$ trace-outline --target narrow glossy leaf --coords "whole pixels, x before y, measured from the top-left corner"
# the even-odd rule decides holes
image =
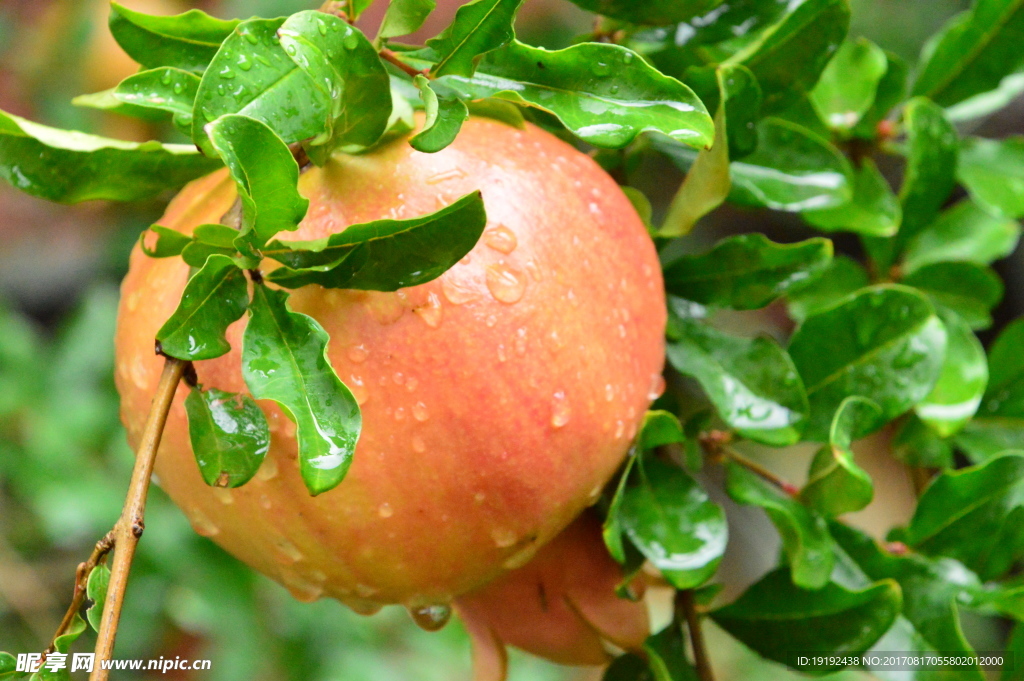
[[[887,69],[878,84],[872,104],[868,110],[862,115],[860,121],[851,132],[854,137],[873,139],[878,135],[877,124],[888,117],[891,111],[905,99],[908,83],[909,68],[904,60],[894,53],[886,52],[887,62]]]
[[[305,215],[309,201],[298,194],[297,187],[299,168],[288,148],[269,126],[255,119],[240,115],[225,115],[208,126],[211,141],[229,169],[237,185],[243,206],[243,228],[238,239],[252,244],[258,247],[279,232],[294,230]]]
[[[459,8],[453,21],[441,34],[427,41],[427,45],[433,50],[437,57],[436,62],[431,69],[431,74],[436,77],[447,75],[468,77],[472,76],[482,56],[507,44],[514,39],[513,25],[515,16],[523,0],[474,0]]]
[[[714,611],[710,614],[718,625],[765,658],[794,666],[797,655],[811,653],[825,657],[855,655],[869,649],[894,622],[901,609],[900,589],[894,581],[884,580],[862,590],[849,590],[832,582],[817,590],[804,590],[794,585],[788,570],[781,569],[770,573],[752,586],[732,604]],[[819,675],[838,670],[837,666],[800,666],[800,672]]]
[[[762,337],[752,339],[730,336],[697,320],[674,318],[669,329],[668,360],[677,370],[696,379],[701,385],[723,420],[745,437],[774,446],[791,445],[799,439],[808,415],[807,397],[792,361],[786,353],[773,339]]]
[[[705,305],[738,309],[757,309],[765,306],[797,284],[812,279],[825,270],[832,258],[832,243],[826,239],[816,238],[793,244],[775,244],[759,233],[750,233],[724,239],[710,251],[702,255],[684,256],[667,265],[664,272],[666,290],[672,294]]]
[[[128,104],[119,100],[114,94],[114,87],[98,92],[76,96],[71,101],[73,106],[93,109],[153,122],[163,121],[169,118],[166,111]]]
[[[726,488],[730,497],[739,504],[758,506],[763,508],[780,535],[794,583],[798,586],[809,589],[823,588],[829,581],[833,566],[831,541],[825,520],[757,475],[733,463],[727,465],[727,479]]]
[[[359,18],[362,13],[372,5],[375,0],[346,0],[346,7],[349,13],[349,18],[354,21]]]
[[[958,560],[985,580],[997,578],[1011,568],[1015,561],[1024,556],[1024,533],[1021,528],[1024,520],[1024,454],[1009,453],[977,466],[940,473],[924,491],[905,534],[906,543],[922,553],[950,557]]]
[[[434,153],[446,147],[453,142],[465,121],[469,116],[469,110],[465,102],[455,96],[447,96],[439,95],[425,77],[421,75],[416,77],[415,82],[423,101],[426,116],[423,129],[409,140],[410,145],[419,152]]]
[[[990,312],[1003,297],[1003,282],[990,267],[970,262],[941,262],[923,266],[902,279],[902,283],[916,288],[926,293],[937,308],[952,311],[973,329],[987,329],[992,323]]]
[[[871,158],[863,158],[860,167],[854,170],[853,195],[850,201],[834,208],[806,211],[802,215],[808,223],[826,232],[841,231],[848,231],[867,236],[887,237],[896,234],[902,218],[902,210],[899,201]]]
[[[893,452],[897,459],[909,465],[924,468],[944,469],[953,467],[953,451],[951,441],[942,438],[931,428],[915,416],[911,416],[906,419],[893,440]]]
[[[243,315],[248,303],[247,283],[243,273],[230,258],[222,255],[211,255],[204,266],[189,279],[177,309],[157,333],[157,340],[163,353],[179,359],[192,361],[218,357],[230,351],[230,345],[225,336],[226,328]]]
[[[807,318],[792,336],[789,352],[803,380],[810,403],[810,417],[805,439],[824,440],[827,436],[833,416],[843,400],[852,395],[859,395],[876,403],[882,410],[882,421],[888,421],[908,410],[930,392],[939,375],[946,343],[945,329],[931,305],[924,296],[906,287],[883,285],[865,289],[845,299],[839,304]]]
[[[833,517],[861,510],[870,503],[874,495],[873,484],[869,475],[855,463],[851,443],[862,434],[877,429],[882,409],[870,401],[854,395],[843,401],[837,410],[830,429],[829,444],[820,449],[812,461],[806,483],[800,494],[801,500],[809,507],[827,516]]]
[[[202,156],[191,146],[170,144],[164,145],[157,142],[133,143],[44,126],[0,111],[0,176],[18,189],[37,197],[62,203],[72,203],[96,199],[131,201],[150,197],[167,190],[176,188],[219,167],[220,161]]]
[[[378,35],[379,40],[411,34],[418,30],[436,6],[436,0],[391,0],[385,13]]]
[[[847,131],[853,128],[870,108],[874,101],[879,83],[888,68],[888,60],[883,50],[864,37],[844,42],[824,69],[817,84],[810,93],[810,100],[821,118],[830,128],[840,131]]]
[[[145,68],[150,69],[165,66],[200,72],[206,68],[222,43],[238,24],[238,20],[226,21],[214,18],[199,10],[193,9],[175,16],[154,16],[134,11],[112,1],[109,25],[111,33],[125,52]]]
[[[105,564],[99,564],[90,572],[87,582],[87,597],[92,603],[88,608],[86,613],[89,624],[95,631],[99,632],[110,576],[110,568]]]
[[[325,134],[325,122],[330,118],[332,102],[322,89],[290,58],[280,43],[277,32],[285,22],[284,18],[274,19],[251,19],[237,25],[222,45],[203,76],[196,98],[192,135],[193,141],[204,150],[210,150],[204,126],[227,114],[240,114],[263,122],[288,144]]]
[[[480,193],[475,192],[434,213],[406,220],[385,220],[350,226],[344,231],[314,242],[272,242],[265,254],[288,265],[271,273],[269,279],[283,286],[294,288],[313,283],[326,287],[389,291],[420,284],[437,278],[467,254],[477,243],[486,225],[486,215]]]
[[[155,258],[162,258],[180,255],[184,248],[191,243],[191,238],[175,230],[158,225],[153,225],[140,235],[140,247],[147,256]],[[147,239],[151,233],[156,235],[156,241],[151,248],[147,244]]]
[[[970,193],[974,201],[994,215],[1015,219],[1024,218],[1024,137],[1012,137],[1001,141],[978,138],[968,138],[961,144],[958,178]]]
[[[289,311],[286,306],[287,293],[256,285],[243,340],[242,369],[246,383],[254,399],[269,399],[279,403],[287,416],[297,424],[299,470],[311,495],[323,494],[340,483],[348,470],[361,428],[361,415],[355,399],[330,366],[326,356],[327,334],[315,320],[305,315]]]
[[[206,485],[228,488],[240,487],[250,480],[262,464],[270,444],[270,433],[265,415],[253,399],[247,395],[226,392],[216,389],[202,390],[194,387],[185,400],[191,446]]]
[[[923,63],[914,86],[914,94],[925,95],[945,106],[957,103],[973,95],[995,89],[1003,77],[1013,72],[1021,63],[1020,41],[1024,33],[1024,0],[976,0],[972,9],[951,19],[939,35],[928,44],[922,57]]]
[[[466,100],[495,97],[534,107],[553,114],[577,137],[596,146],[618,148],[626,146],[641,132],[659,132],[698,149],[713,142],[713,123],[704,106],[687,86],[662,74],[626,48],[610,44],[584,43],[554,52],[514,42],[487,55],[474,77],[448,76],[440,80]]]
[[[9,653],[0,651],[0,679],[14,679],[21,678],[25,675],[17,670],[17,658],[13,655]]]
[[[309,77],[311,82],[330,103],[329,113],[323,124],[323,131],[311,144],[329,141],[333,145],[355,145],[366,147],[373,145],[385,132],[391,111],[390,78],[374,47],[361,31],[340,18],[311,9],[290,16],[277,32],[285,52]]]
[[[927,99],[915,98],[907,104],[904,114],[904,125],[907,135],[908,158],[900,193],[903,217],[899,238],[902,243],[920,232],[934,219],[954,188],[959,146],[958,133],[941,108]]]
[[[988,367],[984,349],[969,325],[953,312],[940,314],[947,332],[947,345],[942,368],[938,381],[927,397],[915,406],[915,413],[942,437],[948,437],[961,429],[977,412],[988,382]]]
[[[1017,320],[1006,327],[992,345],[988,359],[989,383],[976,417],[956,436],[956,443],[969,454],[975,462],[984,461],[1008,449],[1024,449],[1024,353],[1020,352],[1024,344],[1024,320]]]
[[[624,532],[634,544],[674,587],[681,589],[693,588],[702,584],[714,574],[724,552],[727,539],[727,527],[724,513],[720,507],[711,501],[697,482],[681,469],[651,457],[640,461],[633,474],[636,484],[626,487],[623,495],[620,518]]]
[[[630,549],[636,550],[625,535],[622,516],[622,506],[626,491],[626,485],[630,482],[633,469],[638,459],[639,454],[635,446],[628,451],[627,459],[617,484],[615,493],[612,497],[602,529],[602,536],[606,547],[613,558],[622,565],[628,562]]]
[[[869,285],[869,276],[862,266],[846,256],[839,255],[833,258],[820,275],[813,279],[798,283],[787,292],[789,314],[798,323],[804,321],[807,317],[833,306],[841,300],[856,291]]]
[[[115,98],[128,104],[170,112],[190,124],[195,98],[201,78],[194,73],[170,67],[160,67],[134,74],[121,82],[113,91]]]
[[[722,5],[724,0],[647,0],[639,2],[635,0],[570,0],[576,5],[592,12],[634,24],[665,25],[682,22],[707,13]]]
[[[1020,237],[1021,227],[1015,220],[994,217],[971,201],[964,200],[944,212],[907,245],[903,269],[909,273],[929,264],[947,261],[966,261],[984,265],[1008,256],[1015,248]]]
[[[649,450],[664,445],[682,442],[686,439],[682,426],[675,415],[666,411],[658,410],[646,412],[640,432],[639,441],[643,450]]]
[[[804,0],[755,41],[730,58],[728,62],[742,64],[751,70],[764,91],[763,110],[768,114],[782,111],[813,88],[824,68],[845,38],[850,18],[850,10],[846,0]]]
[[[986,117],[1004,108],[1019,97],[1024,91],[1024,73],[1016,72],[1004,77],[997,88],[969,98],[947,109],[947,114],[952,122],[964,122]]]

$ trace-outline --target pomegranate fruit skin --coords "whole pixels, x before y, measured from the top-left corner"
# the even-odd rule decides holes
[[[437,154],[422,154],[400,138],[362,156],[336,155],[327,165],[302,173],[299,188],[311,205],[299,229],[279,238],[312,240],[340,231],[350,224],[428,214],[475,190],[481,190],[488,217],[486,232],[470,254],[437,281],[391,293],[305,287],[291,293],[290,308],[315,317],[330,335],[327,357],[362,406],[363,428],[350,471],[338,488],[311,498],[299,476],[294,426],[273,402],[261,401],[271,428],[272,446],[256,478],[237,490],[215,489],[203,484],[190,447],[182,386],[176,395],[156,462],[158,482],[190,519],[194,528],[252,567],[282,583],[301,601],[330,595],[365,613],[392,602],[416,608],[443,603],[523,564],[594,501],[623,458],[661,377],[666,310],[658,257],[643,224],[617,185],[587,156],[538,127],[519,129],[489,119],[467,120],[455,143]],[[136,247],[123,285],[116,339],[117,383],[130,444],[138,444],[163,363],[154,353],[154,335],[177,306],[189,269],[179,258],[151,259]],[[236,190],[224,170],[191,183],[173,200],[160,224],[187,234],[200,224],[219,222],[235,201]],[[246,393],[239,364],[244,317],[229,328],[230,354],[194,364],[201,386]]]

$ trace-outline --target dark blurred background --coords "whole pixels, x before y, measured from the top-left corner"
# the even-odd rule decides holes
[[[117,398],[112,385],[112,338],[119,283],[138,233],[158,218],[167,199],[130,204],[90,203],[68,207],[33,199],[0,182],[0,651],[37,653],[47,644],[70,598],[74,569],[117,518],[133,460],[117,418]],[[469,645],[457,621],[435,635],[419,631],[400,608],[388,608],[372,618],[357,616],[333,601],[300,604],[274,583],[254,573],[193,532],[186,520],[158,489],[151,495],[146,534],[136,561],[118,641],[118,658],[212,658],[212,672],[154,674],[164,679],[337,681],[454,680],[469,679]],[[133,140],[176,140],[174,130],[70,105],[72,96],[107,89],[137,69],[108,34],[106,0],[0,0],[0,109],[48,124]],[[949,17],[968,6],[968,0],[854,0],[853,35],[863,35],[914,63],[925,39]],[[592,18],[564,0],[527,0],[518,24],[521,40],[559,48],[590,28]],[[774,533],[759,514],[742,512],[732,521],[733,538],[723,577],[748,581],[775,559]],[[277,16],[316,6],[304,0],[124,0],[129,8],[168,15],[197,7],[220,17]],[[783,242],[807,235],[798,218],[783,214],[723,208],[703,223],[693,241],[706,243],[731,232],[762,231]],[[795,679],[778,667],[761,664],[713,630],[711,641],[721,679]],[[909,509],[898,502],[907,482],[882,463],[874,466],[879,501],[861,515],[861,524],[876,529],[904,518]],[[600,671],[566,669],[514,654],[512,680],[600,679]],[[666,163],[659,163],[636,182],[657,202],[670,198],[682,177]],[[1009,292],[999,314],[1005,322],[1024,308],[1019,253],[1000,266]],[[1020,101],[970,129],[995,138],[1023,130]],[[460,2],[442,0],[426,31],[431,35],[447,23]],[[797,480],[806,468],[806,456],[792,456],[782,466]],[[385,3],[381,0],[362,20],[369,25],[378,20]],[[86,634],[75,649],[90,651],[94,640]],[[982,644],[996,632],[974,631]],[[856,251],[856,244],[840,239],[839,247]],[[866,676],[849,672],[835,678],[858,679]]]

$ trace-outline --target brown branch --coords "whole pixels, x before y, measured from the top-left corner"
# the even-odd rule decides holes
[[[429,78],[429,74],[428,70],[418,70],[399,59],[395,52],[387,48],[382,48],[379,53],[379,56],[386,61],[394,65],[404,72],[412,77],[416,77],[418,75],[422,75]]]
[[[676,614],[678,619],[685,619],[690,637],[697,677],[701,681],[714,681],[713,673],[702,630],[702,623],[697,609],[693,589],[679,590],[676,596]]]
[[[728,459],[760,476],[778,487],[787,494],[791,496],[797,496],[800,491],[799,487],[790,483],[760,464],[737,452],[727,445],[732,439],[732,434],[726,431],[710,431],[700,435],[698,440],[704,451],[718,463]]]
[[[112,530],[96,543],[88,560],[79,564],[76,570],[76,575],[72,600],[61,622],[53,636],[49,645],[43,653],[44,657],[55,650],[55,642],[57,638],[66,633],[80,609],[86,597],[88,580],[90,575],[114,546],[116,541],[115,530]]]
[[[143,433],[122,514],[113,530],[116,545],[108,588],[95,650],[95,665],[89,681],[107,681],[110,672],[101,663],[111,659],[130,569],[138,542],[144,530],[144,512],[152,473],[158,448],[177,387],[189,362],[167,357]]]

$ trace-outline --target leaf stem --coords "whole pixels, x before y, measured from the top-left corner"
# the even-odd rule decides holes
[[[765,467],[741,454],[727,445],[733,440],[732,432],[713,430],[701,434],[698,438],[700,445],[708,455],[715,458],[717,463],[721,463],[722,459],[728,458],[737,464],[744,467],[777,486],[790,496],[797,496],[800,491],[799,487],[790,483]]]
[[[685,620],[690,637],[697,677],[701,681],[714,681],[713,673],[703,634],[700,615],[697,611],[693,589],[679,590],[676,596],[676,606],[677,618],[680,614]]]
[[[111,659],[130,569],[137,545],[144,529],[144,512],[152,473],[158,448],[177,387],[189,363],[178,359],[167,357],[137,453],[131,480],[122,513],[112,532],[116,549],[113,560],[110,579],[95,651],[96,656],[94,670],[90,676],[90,681],[107,681],[110,672],[101,663]]]
[[[427,69],[422,70],[418,70],[399,59],[395,52],[387,48],[382,48],[379,53],[381,58],[397,67],[405,73],[413,77],[420,75],[431,78]]]
[[[96,543],[88,560],[79,564],[76,570],[73,598],[60,624],[43,654],[44,658],[55,650],[56,639],[67,632],[86,597],[88,579],[92,572],[100,563],[116,544],[115,530],[111,530]]]

